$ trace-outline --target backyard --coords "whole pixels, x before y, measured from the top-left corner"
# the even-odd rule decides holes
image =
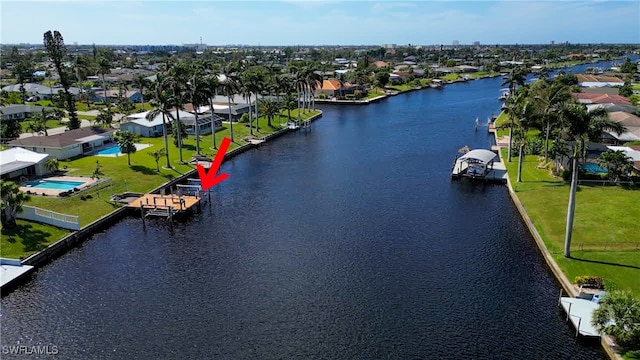
[[[631,290],[636,296],[640,296],[640,235],[638,228],[637,205],[640,201],[640,190],[636,188],[631,189],[618,186],[602,186],[580,185],[577,194],[571,254],[572,258],[563,257],[566,216],[569,194],[569,185],[561,179],[553,177],[548,169],[538,167],[539,161],[538,156],[531,155],[524,158],[522,174],[523,183],[516,182],[518,158],[514,157],[506,166],[515,191],[553,258],[571,281],[578,275],[602,276],[609,288],[615,287]],[[502,157],[506,160],[506,149],[502,149]]]

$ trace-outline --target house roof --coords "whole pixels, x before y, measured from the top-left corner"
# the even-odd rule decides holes
[[[21,139],[16,139],[9,142],[8,145],[14,147],[18,146],[33,147],[58,148],[63,148],[75,144],[80,144],[88,140],[79,140],[85,138],[86,138],[92,135],[102,135],[103,138],[109,136],[116,130],[96,127],[86,127],[81,129],[70,130],[60,134],[45,136],[34,136]]]
[[[383,61],[376,61],[372,64],[378,68],[382,68],[388,66],[388,63]]]
[[[0,151],[0,175],[1,175],[25,168],[32,165],[40,162],[47,158],[49,155],[35,152],[19,147],[15,147],[6,150]]]
[[[4,106],[0,107],[0,113],[7,115],[18,114],[27,112],[32,113],[37,112],[42,112],[43,108],[42,106],[36,105],[11,104]],[[50,107],[44,107],[44,109],[49,111],[54,109]]]
[[[604,103],[621,104],[630,105],[631,103],[628,98],[618,95],[605,94],[595,93],[574,93],[572,94],[579,102],[589,104],[606,104]]]
[[[109,97],[118,97],[120,93],[119,90],[107,90],[106,92],[106,96]],[[135,90],[129,90],[124,92],[124,97],[129,98],[135,95],[135,94],[139,94],[139,91]],[[105,91],[101,90],[100,91],[96,91],[95,94],[97,96],[104,97],[105,95]]]
[[[615,111],[608,114],[609,118],[614,121],[622,124],[627,127],[640,127],[640,117],[632,114],[621,111]]]
[[[622,84],[625,82],[621,79],[613,76],[600,75],[578,74],[576,76],[579,83],[617,83]]]
[[[324,90],[340,90],[342,86],[339,80],[334,79],[330,79],[328,80],[323,80],[322,86],[321,89]]]

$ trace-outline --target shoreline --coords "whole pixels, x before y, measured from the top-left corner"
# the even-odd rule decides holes
[[[30,265],[36,270],[54,260],[73,248],[81,244],[97,232],[112,226],[135,210],[126,206],[122,206],[76,231],[72,232],[41,250],[29,256],[20,262],[24,265]],[[162,190],[168,188],[197,174],[197,169],[195,168],[186,173],[151,190],[146,193],[158,193]],[[249,150],[257,148],[263,144],[257,144],[247,143],[225,154],[223,163]],[[262,138],[266,142],[297,130],[287,128],[283,128]],[[23,284],[23,280],[28,280],[29,276],[15,278],[12,282],[13,286],[7,292],[9,292]],[[310,117],[308,121],[312,122],[322,117],[322,110],[320,113]]]
[[[544,243],[542,238],[517,195],[512,186],[511,179],[507,175],[507,189],[512,203],[516,208],[527,228],[529,232],[532,236],[540,253],[544,259],[548,269],[553,275],[562,288],[563,291],[571,297],[576,297],[577,293],[573,285],[555,261]],[[603,334],[600,337],[600,344],[606,355],[612,360],[624,360],[616,351],[614,341],[610,336]],[[501,150],[498,154],[501,161],[504,161]],[[494,137],[497,139],[497,133],[494,133]]]

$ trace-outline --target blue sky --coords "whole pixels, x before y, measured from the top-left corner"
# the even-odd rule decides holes
[[[318,45],[443,44],[450,45],[455,39],[461,44],[470,44],[475,41],[485,44],[535,44],[568,41],[572,43],[640,43],[640,0],[608,1],[596,0],[574,1],[345,1],[300,0],[282,1],[125,1],[66,0],[60,1],[0,0],[1,20],[0,42],[5,43],[41,43],[43,33],[48,30],[59,30],[68,44],[178,44],[202,42],[211,45],[243,44],[250,45]]]

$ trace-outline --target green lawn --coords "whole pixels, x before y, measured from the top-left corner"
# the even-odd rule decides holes
[[[613,186],[589,186],[581,185],[577,194],[572,245],[572,259],[567,259],[563,256],[566,215],[570,186],[560,179],[551,176],[549,170],[537,168],[539,156],[526,156],[523,165],[523,183],[516,183],[518,157],[513,157],[512,162],[506,164],[514,189],[524,206],[552,256],[571,281],[577,276],[582,275],[602,276],[609,285],[614,284],[618,287],[631,290],[636,296],[640,296],[640,238],[638,230],[637,207],[640,200],[640,189],[631,190]],[[502,149],[502,155],[506,160],[506,149]]]
[[[451,73],[444,76],[440,77],[442,80],[447,81],[455,81],[459,79],[460,77],[461,76],[457,73]]]
[[[67,214],[79,216],[81,225],[85,226],[116,209],[118,205],[109,201],[112,194],[126,191],[147,192],[163,184],[172,179],[195,169],[194,165],[180,163],[178,150],[170,138],[169,145],[170,162],[174,169],[164,169],[165,159],[160,160],[160,172],[156,171],[156,163],[148,153],[164,147],[164,139],[160,138],[142,138],[137,142],[153,145],[131,155],[131,167],[127,163],[127,156],[111,157],[90,156],[68,161],[59,161],[60,168],[70,176],[91,176],[96,167],[96,160],[101,164],[104,182],[88,190],[67,198],[39,196],[32,196],[27,205],[35,206]],[[63,237],[67,232],[50,226],[28,222],[19,222],[22,226],[11,232],[3,231],[0,237],[0,247],[4,256],[16,258],[25,257]],[[259,132],[254,131],[254,136],[262,137],[281,129],[280,123],[285,124],[288,120],[285,110],[282,116],[272,119],[272,127],[267,126],[267,119],[260,117],[259,122]],[[234,141],[229,147],[229,151],[246,144],[242,139],[250,134],[247,124],[233,123]],[[201,135],[201,155],[213,157],[216,151],[212,149],[212,135]],[[183,160],[189,161],[195,153],[195,138],[191,136],[184,141],[183,152]],[[219,147],[224,137],[230,137],[230,125],[223,122],[223,128],[216,132],[216,142]],[[318,111],[302,111],[299,119],[306,119],[320,112]],[[298,120],[296,109],[291,111],[292,120]],[[37,246],[31,246],[36,241],[31,234],[37,230]],[[26,225],[33,225],[30,230]]]

